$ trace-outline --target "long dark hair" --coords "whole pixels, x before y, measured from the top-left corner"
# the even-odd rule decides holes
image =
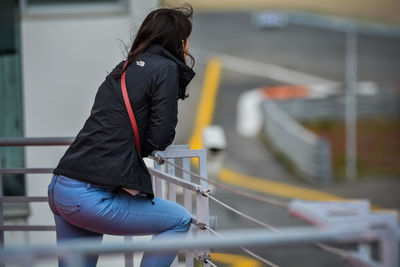
[[[160,8],[149,13],[141,25],[132,45],[128,55],[126,67],[112,75],[119,78],[125,70],[125,68],[149,47],[154,44],[158,44],[168,51],[177,58],[183,62],[187,62],[185,59],[187,55],[191,60],[191,67],[193,68],[195,62],[193,56],[183,50],[182,39],[185,44],[192,31],[192,21],[193,9],[190,4],[186,4],[182,7],[176,8]]]

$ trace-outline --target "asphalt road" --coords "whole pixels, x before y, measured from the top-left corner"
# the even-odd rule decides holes
[[[250,24],[250,13],[204,13],[195,15],[191,43],[192,47],[271,64],[337,81],[344,81],[345,34],[314,28],[292,25],[280,30],[259,31],[252,28]],[[237,133],[235,127],[237,99],[241,93],[261,86],[278,85],[279,81],[223,70],[219,87],[213,123],[220,125],[224,128],[227,139],[225,166],[235,171],[249,175],[296,185],[315,187],[311,185],[305,185],[290,174],[272,155],[259,138],[244,138]],[[400,40],[373,36],[360,35],[358,42],[359,55],[358,70],[359,80],[375,82],[382,87],[400,85]],[[255,251],[280,266],[345,266],[338,257],[311,247],[276,249],[267,251],[260,249]],[[262,221],[277,227],[300,225],[307,224],[289,216],[287,211],[280,208],[272,207],[217,190],[217,197],[236,208]],[[319,189],[347,197],[361,197],[371,199],[374,203],[388,207],[400,209],[400,201],[397,194],[400,185],[397,181],[391,182],[383,189],[385,193],[377,194],[377,186],[382,184],[372,181],[361,187],[357,184],[341,184]],[[180,121],[178,127],[177,143],[187,143],[192,129],[195,111],[194,107],[201,89],[206,59],[200,57],[195,69],[198,74],[189,89],[190,99],[181,103]],[[256,227],[253,223],[247,221],[211,202],[211,213],[218,215],[217,230]]]
[[[323,29],[294,25],[281,29],[260,31],[253,28],[250,23],[251,13],[247,12],[240,13],[201,13],[195,15],[191,42],[191,46],[237,56],[252,60],[261,61],[319,76],[325,78],[340,81],[344,81],[345,51],[345,34],[338,32],[330,31]],[[359,68],[358,77],[360,81],[369,80],[388,85],[400,83],[400,39],[387,38],[367,35],[360,35],[358,41]]]

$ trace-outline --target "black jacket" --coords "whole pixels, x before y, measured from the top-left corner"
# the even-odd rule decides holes
[[[75,139],[62,158],[54,172],[55,174],[99,184],[138,190],[153,198],[151,178],[142,158],[147,156],[154,150],[163,150],[172,143],[175,135],[175,129],[177,122],[177,112],[178,99],[183,97],[187,86],[195,74],[192,69],[160,46],[154,44],[128,66],[126,73],[126,81],[128,94],[138,126],[142,151],[141,157],[137,152],[132,127],[124,103],[121,90],[120,80],[108,75],[99,88],[89,117]],[[120,70],[125,62],[122,62],[115,67]]]

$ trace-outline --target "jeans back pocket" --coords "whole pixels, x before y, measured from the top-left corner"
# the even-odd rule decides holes
[[[79,203],[68,203],[62,202],[59,200],[55,198],[54,199],[54,203],[58,212],[62,215],[66,216],[70,216],[79,212],[80,212],[81,207]]]

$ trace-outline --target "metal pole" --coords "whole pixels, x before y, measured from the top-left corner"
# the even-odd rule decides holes
[[[134,253],[132,252],[126,252],[124,256],[125,263],[125,267],[134,267]],[[133,241],[133,237],[131,236],[124,236],[124,242],[128,243],[132,243]]]
[[[67,266],[70,267],[84,267],[85,265],[85,256],[83,252],[78,250],[77,250],[75,251],[74,251],[70,254],[68,256],[66,260],[67,260]]]
[[[385,229],[374,230],[378,233],[379,239],[379,262],[381,262],[383,267],[384,266],[388,266],[393,267],[399,266],[399,253],[398,255],[399,248],[397,236],[395,235],[396,229],[397,228],[393,228],[389,227]]]
[[[184,193],[184,206],[191,215],[192,213],[192,198],[191,191],[186,188],[183,189]],[[186,253],[185,257],[186,267],[194,267],[194,254],[192,253]],[[190,162],[190,158],[184,158],[182,159],[183,167],[185,170],[190,171],[191,169]],[[183,179],[189,182],[191,182],[191,176],[188,172],[183,172]],[[192,231],[191,229],[191,234],[193,234]]]
[[[0,226],[3,226],[4,224],[4,216],[3,211],[4,211],[3,207],[3,203],[4,202],[0,201]],[[3,175],[4,174],[0,173],[0,198],[3,198]],[[1,249],[4,245],[4,230],[0,230],[0,247]],[[0,147],[0,170],[2,167],[2,150]]]
[[[168,200],[175,202],[176,202],[176,185],[173,183],[168,183]],[[175,176],[175,167],[173,165],[167,164],[167,172],[172,175]],[[169,161],[173,163],[175,163],[175,159],[170,159]]]
[[[209,226],[209,199],[198,192],[196,197],[197,219]],[[200,176],[208,179],[207,160],[207,151],[203,148],[199,157],[199,162]],[[209,231],[204,230],[200,230],[199,235],[205,237],[209,236]],[[203,255],[209,255],[210,251],[209,249],[203,249],[197,252]],[[208,182],[201,179],[200,184],[203,188],[208,188]],[[211,265],[203,261],[202,266],[204,267],[208,267]]]
[[[168,200],[173,201],[171,202],[176,202],[176,187],[174,183],[168,183]],[[168,174],[175,176],[175,167],[172,165],[168,164],[167,169]],[[171,265],[169,266],[174,267],[178,267],[178,259],[176,256],[175,258]],[[170,159],[169,161],[173,163],[175,163],[175,159]]]
[[[346,111],[345,115],[346,127],[346,176],[349,181],[354,181],[357,177],[357,134],[356,130],[357,124],[357,96],[356,92],[357,88],[357,32],[355,26],[351,26],[348,30],[346,34],[346,75],[345,73],[346,81]]]

